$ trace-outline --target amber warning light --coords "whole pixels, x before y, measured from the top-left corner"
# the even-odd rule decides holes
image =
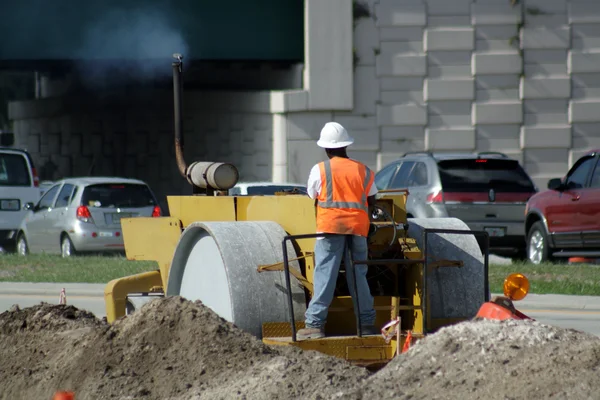
[[[520,273],[512,273],[506,278],[504,282],[503,289],[504,295],[512,300],[516,301],[521,300],[526,297],[529,291],[530,285],[528,280],[526,276]]]

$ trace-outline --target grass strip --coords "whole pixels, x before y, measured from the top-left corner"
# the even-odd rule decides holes
[[[7,255],[0,255],[0,281],[7,282],[36,282],[59,283],[106,283],[113,279],[158,269],[157,263],[149,261],[131,261],[122,256],[117,255],[95,256],[79,256],[63,258],[58,255],[30,255],[26,257],[11,254]]]
[[[31,255],[24,257],[12,254],[0,255],[0,281],[7,282],[87,283],[98,283],[103,284],[117,278],[157,269],[157,263],[149,261],[131,261],[122,256],[117,255],[97,256],[78,256],[67,258],[62,258],[57,255]],[[523,273],[530,281],[530,294],[600,295],[600,265],[580,264],[556,264],[548,263],[537,265],[526,263],[514,263],[512,264],[491,264],[489,271],[489,280],[492,293],[502,293],[502,287],[504,280],[510,273],[517,272]]]

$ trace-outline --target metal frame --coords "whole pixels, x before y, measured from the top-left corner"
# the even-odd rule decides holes
[[[488,276],[489,266],[489,234],[484,231],[480,231],[425,228],[423,234],[423,248],[422,250],[423,258],[417,259],[388,259],[366,260],[352,260],[351,272],[356,296],[351,296],[354,304],[357,323],[357,336],[362,338],[362,327],[360,321],[360,312],[356,279],[355,267],[357,264],[368,265],[400,265],[405,266],[423,264],[422,284],[423,296],[421,307],[424,320],[423,333],[426,334],[428,329],[426,314],[428,298],[427,283],[427,278],[429,266],[427,247],[429,234],[452,234],[482,236],[484,237],[484,247],[482,250],[484,258],[484,302],[489,301],[489,280]],[[297,342],[297,334],[294,315],[289,262],[287,247],[287,242],[292,240],[316,238],[328,236],[330,234],[322,233],[312,234],[290,235],[285,236],[282,242],[283,256],[283,270],[284,270],[292,336],[292,342]],[[344,251],[349,251],[347,244]]]

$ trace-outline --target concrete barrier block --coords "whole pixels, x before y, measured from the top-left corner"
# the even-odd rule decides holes
[[[571,94],[571,79],[567,76],[562,77],[554,77],[530,79],[522,78],[520,86],[520,99],[535,99],[558,98],[569,98]]]
[[[379,31],[374,20],[371,18],[361,18],[356,21],[356,25],[354,29],[354,46],[358,60],[357,65],[375,65],[375,53],[374,49],[379,47],[380,40]]]
[[[472,68],[473,74],[479,75],[482,74],[519,74],[522,69],[522,61],[520,55],[516,52],[508,52],[504,53],[474,53],[472,60]]]
[[[564,176],[568,169],[568,149],[530,149],[524,150],[524,166],[526,170],[532,177],[536,176],[551,177],[559,177]],[[544,181],[542,188],[546,187]],[[549,179],[545,179],[546,183]]]
[[[425,149],[434,151],[439,150],[454,150],[471,151],[475,149],[475,128],[449,129],[433,129],[429,128],[425,130]]]
[[[596,122],[594,123],[578,123],[572,125],[573,132],[572,139],[573,140],[572,147],[576,149],[581,149],[600,148],[600,122]]]
[[[287,123],[287,136],[288,140],[307,140],[314,141],[318,140],[320,132],[324,125],[328,122],[332,121],[332,112],[300,112],[298,113],[290,113],[286,115]]]
[[[600,5],[597,1],[589,0],[591,1],[577,2],[570,2],[568,6],[568,11],[569,23],[600,23]]]
[[[427,12],[428,16],[468,16],[470,13],[470,7],[473,0],[454,0],[450,1],[444,0],[426,0],[427,8]]]
[[[533,28],[523,28],[521,35],[521,44],[522,48],[527,49],[569,48],[570,44],[570,27],[559,27],[551,29],[544,27],[535,27]]]
[[[523,111],[521,102],[493,102],[479,103],[475,102],[473,106],[472,122],[476,125],[485,124],[502,124],[521,123],[523,120]]]
[[[470,50],[474,49],[474,28],[434,28],[432,29],[426,29],[424,35],[425,51],[448,50]]]
[[[424,54],[418,54],[414,55],[410,54],[403,54],[385,53],[381,52],[377,57],[376,63],[378,76],[392,76],[396,75],[405,76],[423,76],[427,74],[427,56]]]
[[[568,99],[547,99],[539,100],[523,100],[524,118],[524,125],[564,125],[568,124],[567,110],[568,110]]]
[[[600,72],[600,52],[583,52],[574,50],[569,52],[568,57],[568,73],[593,73]]]
[[[354,142],[351,148],[358,151],[380,151],[380,141],[379,128],[374,126],[370,129],[355,129],[349,130],[350,135],[354,138]]]
[[[404,105],[393,105],[387,106],[379,105],[377,112],[377,121],[379,126],[402,125],[427,125],[427,111],[425,105],[417,104],[408,104]]]
[[[443,79],[426,79],[424,85],[424,97],[426,101],[433,100],[473,100],[475,95],[474,84],[474,79],[455,80]]]
[[[473,3],[471,6],[471,19],[473,25],[491,25],[512,24],[516,25],[522,21],[521,14],[522,5],[520,4],[513,6],[508,2],[504,3]]]
[[[475,40],[508,40],[518,34],[517,25],[480,25],[475,28]]]
[[[566,148],[570,148],[572,142],[571,127],[567,125],[568,126],[526,126],[522,127],[521,132],[520,145],[522,149],[535,148],[556,148],[561,149]]]
[[[500,151],[504,152],[512,150],[516,150],[520,149],[520,125],[516,124],[505,124],[501,125],[481,125],[476,127],[476,146],[478,151]]]
[[[422,26],[426,25],[426,14],[425,5],[423,2],[415,0],[381,0],[376,6],[377,25],[380,27],[387,26]]]
[[[525,0],[525,4],[526,10],[535,10],[535,15],[542,14],[563,14],[567,12],[567,0]]]
[[[408,103],[413,104],[420,104],[424,102],[424,97],[423,90],[417,90],[413,91],[381,91],[381,104],[385,105],[406,104]]]
[[[354,105],[353,112],[360,114],[367,114],[376,115],[376,104],[380,97],[379,84],[376,74],[376,68],[373,66],[356,66],[354,73]]]
[[[423,79],[414,77],[383,77],[379,79],[380,85],[380,89],[383,91],[410,91],[423,90]]]
[[[600,99],[595,100],[573,100],[569,102],[568,119],[569,123],[588,122],[600,122]]]
[[[412,26],[408,27],[383,27],[379,29],[379,39],[381,42],[390,41],[408,41],[410,42],[423,41],[424,33],[424,28],[420,26]],[[376,44],[379,46],[379,43]]]
[[[452,100],[448,101],[428,101],[428,124],[430,128],[449,128],[447,127],[456,128],[471,127],[472,101],[463,101]]]

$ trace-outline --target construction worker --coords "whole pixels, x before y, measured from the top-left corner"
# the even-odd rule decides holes
[[[328,160],[315,165],[308,176],[307,193],[315,202],[317,212],[316,221],[317,233],[327,233],[325,237],[317,238],[315,248],[314,293],[305,314],[305,327],[297,332],[297,339],[321,338],[325,336],[324,329],[330,304],[333,298],[338,274],[342,258],[346,256],[345,246],[350,236],[351,251],[353,260],[366,260],[368,255],[367,238],[370,226],[369,207],[374,205],[377,192],[372,171],[365,165],[348,157],[345,149],[354,142],[343,126],[335,122],[329,122],[322,128],[317,145],[325,149]],[[368,267],[364,265],[356,265],[356,281],[362,331],[366,335],[379,333],[374,326],[375,314],[372,297],[366,277]],[[346,276],[351,295],[356,299],[348,260],[346,260]]]

